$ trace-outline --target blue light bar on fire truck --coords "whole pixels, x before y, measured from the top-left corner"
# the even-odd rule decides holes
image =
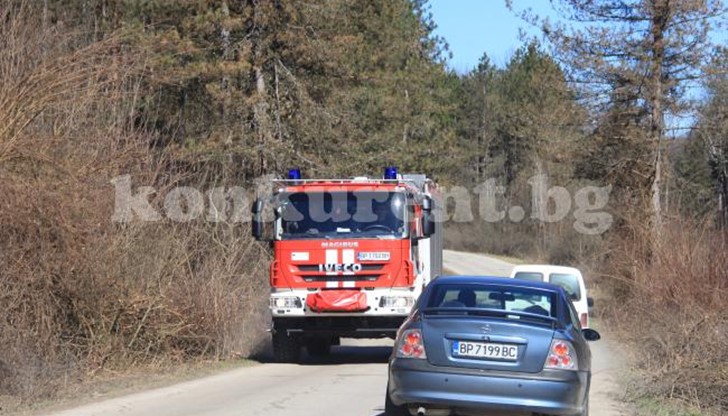
[[[288,179],[293,180],[299,180],[302,178],[301,171],[301,170],[297,168],[295,169],[290,169],[288,173]]]
[[[384,179],[387,180],[396,180],[398,175],[398,168],[395,166],[391,166],[389,167],[385,167],[384,175]]]

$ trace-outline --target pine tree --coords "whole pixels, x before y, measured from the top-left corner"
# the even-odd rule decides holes
[[[728,227],[728,74],[728,50],[720,48],[717,52],[712,64],[712,75],[706,80],[707,98],[700,109],[695,136],[699,142],[702,152],[697,153],[707,164],[717,200],[718,223],[723,227]]]
[[[264,173],[279,172],[292,165],[300,166],[311,175],[347,175],[373,171],[388,163],[400,165],[404,170],[423,170],[445,174],[458,162],[451,146],[454,140],[452,112],[457,79],[445,70],[441,57],[445,45],[431,33],[434,27],[423,2],[406,0],[361,2],[349,0],[316,0],[304,3],[290,0],[229,2],[228,1],[127,1],[121,11],[121,21],[135,33],[134,45],[149,52],[149,74],[144,79],[144,92],[136,125],[156,131],[155,147],[176,148],[179,159],[189,166],[210,165],[230,166],[246,179]]]
[[[613,89],[622,86],[640,93],[634,97],[637,104],[645,108],[645,135],[651,149],[649,183],[650,206],[649,211],[653,237],[659,237],[662,223],[663,153],[663,141],[665,134],[665,114],[679,114],[685,103],[683,99],[687,84],[700,76],[700,69],[709,45],[708,34],[713,20],[723,12],[721,0],[674,1],[666,0],[608,0],[596,2],[589,0],[561,0],[553,3],[560,16],[572,24],[553,23],[546,19],[525,15],[528,20],[541,25],[544,35],[551,41],[557,56],[571,67],[571,80],[582,87],[583,98],[592,104],[607,104]]]
[[[584,117],[583,110],[574,102],[574,93],[567,84],[565,75],[557,63],[534,43],[518,49],[504,69],[499,70],[493,67],[485,57],[478,68],[463,79],[465,98],[463,108],[464,126],[463,133],[468,136],[476,159],[475,164],[480,178],[492,175],[502,177],[507,188],[513,186],[518,178],[536,174],[555,174],[561,179],[570,178],[572,172],[564,162],[573,152]]]

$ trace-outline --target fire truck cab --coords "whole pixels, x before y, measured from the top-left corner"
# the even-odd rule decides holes
[[[387,168],[383,179],[360,177],[344,179],[302,179],[300,171],[293,168],[285,180],[273,180],[271,193],[258,198],[253,207],[252,235],[272,244],[274,258],[270,266],[270,308],[272,316],[272,339],[275,358],[282,362],[298,362],[302,346],[313,356],[327,355],[332,345],[337,345],[342,337],[355,338],[394,337],[398,328],[409,313],[423,288],[442,271],[442,241],[440,225],[436,219],[441,200],[435,183],[424,175],[400,175],[395,168]]]

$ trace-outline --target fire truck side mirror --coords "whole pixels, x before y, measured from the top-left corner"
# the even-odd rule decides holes
[[[431,198],[428,196],[427,196],[423,199],[422,203],[422,207],[425,212],[431,212],[432,210],[432,198]]]
[[[434,219],[434,214],[430,212],[424,211],[422,218],[422,232],[424,237],[430,237],[435,233],[435,229],[436,225]]]
[[[264,206],[264,201],[260,199],[256,199],[251,208],[252,216],[251,229],[253,237],[257,240],[261,240],[264,226],[262,218],[262,214]]]
[[[435,225],[433,209],[433,201],[431,197],[425,196],[422,202],[422,208],[423,210],[421,222],[422,221],[421,227],[422,229],[422,233],[424,237],[429,237],[435,233]]]

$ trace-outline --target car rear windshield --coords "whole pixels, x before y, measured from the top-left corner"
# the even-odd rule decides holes
[[[549,282],[563,288],[567,294],[573,301],[577,301],[581,299],[581,293],[578,276],[573,274],[557,273],[551,273],[549,277]]]
[[[473,284],[438,284],[432,291],[427,303],[427,308],[461,308],[486,309],[524,312],[547,316],[556,316],[556,293],[540,289],[509,286],[489,286]]]

